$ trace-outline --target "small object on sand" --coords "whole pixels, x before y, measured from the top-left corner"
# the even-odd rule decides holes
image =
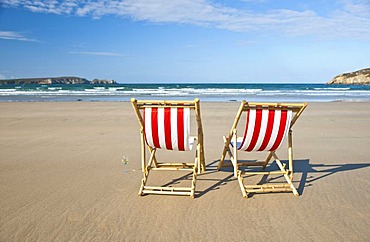
[[[125,165],[129,164],[128,163],[128,158],[124,155],[122,158],[122,163]]]

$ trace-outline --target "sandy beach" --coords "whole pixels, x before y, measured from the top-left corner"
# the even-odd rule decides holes
[[[0,103],[0,241],[266,241],[370,241],[370,102],[350,102],[310,103],[295,125],[293,131],[295,176],[294,183],[301,195],[297,198],[291,193],[257,194],[247,199],[243,198],[237,182],[230,169],[215,172],[223,148],[222,135],[228,133],[240,103],[201,103],[201,113],[204,130],[207,171],[198,176],[195,199],[183,196],[160,196],[156,195],[138,196],[141,178],[139,125],[129,102],[15,102],[11,103]],[[164,173],[164,179],[181,178],[188,173]],[[279,154],[283,160],[287,158],[287,152],[280,149]],[[128,164],[122,162],[122,156],[127,156]]]

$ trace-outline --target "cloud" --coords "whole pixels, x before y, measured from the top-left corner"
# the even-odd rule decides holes
[[[86,1],[68,0],[60,1],[52,0],[48,1],[22,0],[3,0],[3,5],[7,7],[21,7],[36,12],[71,15],[85,17],[100,18],[107,15],[113,15],[131,19],[135,21],[146,21],[156,23],[166,23],[189,24],[211,28],[215,28],[241,32],[274,32],[287,35],[301,36],[308,35],[317,36],[321,38],[349,38],[370,39],[370,4],[368,0],[340,0],[332,6],[338,6],[323,16],[314,7],[310,8],[309,2],[305,2],[305,10],[289,9],[275,9],[269,8],[270,1],[259,0],[257,4],[265,4],[263,11],[250,8],[251,4],[249,0],[244,0],[244,8],[237,8],[225,5],[227,1],[222,4],[208,0],[111,0],[94,0]]]
[[[23,41],[38,42],[37,40],[28,38],[21,34],[17,32],[11,31],[0,31],[0,39],[13,40]]]
[[[76,54],[85,55],[102,56],[124,56],[123,54],[112,52],[92,52],[76,51],[67,52],[70,54]]]
[[[79,7],[77,3],[80,1],[70,0],[66,0],[62,1],[54,0],[43,1],[37,0],[1,0],[1,4],[6,7],[19,7],[27,9],[33,12],[51,13],[54,14],[71,14],[74,9]]]

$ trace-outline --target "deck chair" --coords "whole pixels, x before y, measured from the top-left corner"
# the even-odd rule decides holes
[[[139,195],[150,194],[187,195],[194,198],[196,179],[197,174],[205,171],[205,165],[203,141],[203,133],[200,112],[200,102],[198,98],[193,101],[138,101],[132,97],[131,102],[140,125],[141,143],[141,158],[143,177],[140,188]],[[192,172],[192,179],[190,187],[154,186],[146,186],[150,170],[183,170]],[[170,163],[160,162],[157,160],[156,153],[158,149],[184,152],[192,150],[196,140],[196,149],[194,162],[184,163],[174,162]],[[191,118],[195,116],[196,122],[197,132],[194,136],[190,136]],[[147,158],[146,149],[149,150],[150,155]],[[191,115],[193,111],[195,115]]]
[[[292,182],[293,178],[293,155],[292,132],[292,127],[307,106],[307,103],[254,103],[243,100],[238,111],[231,129],[228,135],[223,137],[225,146],[218,166],[218,171],[225,165],[224,161],[227,153],[230,157],[230,161],[234,169],[234,176],[237,177],[243,195],[246,199],[249,193],[286,192],[286,191],[293,192],[294,195],[299,196],[297,191]],[[243,175],[283,175],[287,183],[275,184],[249,185],[245,185]],[[269,156],[263,161],[238,161],[238,153],[243,151],[250,152],[256,152],[267,151]],[[279,159],[276,152],[282,144],[286,137],[288,146],[288,168]],[[243,135],[239,137],[237,131],[238,123],[243,113],[245,113],[245,129]],[[280,169],[276,171],[265,171],[266,166],[273,158]],[[238,168],[244,166],[261,166],[263,171],[243,171]]]

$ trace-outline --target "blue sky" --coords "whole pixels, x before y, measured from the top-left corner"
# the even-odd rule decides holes
[[[220,83],[225,82],[266,83],[323,83],[342,73],[370,67],[370,0],[312,0],[308,1],[292,0],[234,0],[211,1],[207,0],[117,0],[113,1],[93,0],[86,1],[64,0],[60,1],[0,0],[0,79],[11,78],[57,76],[74,75],[91,80],[95,78],[112,79],[122,83],[141,83],[152,82],[156,83],[177,82],[198,83],[207,82]]]

